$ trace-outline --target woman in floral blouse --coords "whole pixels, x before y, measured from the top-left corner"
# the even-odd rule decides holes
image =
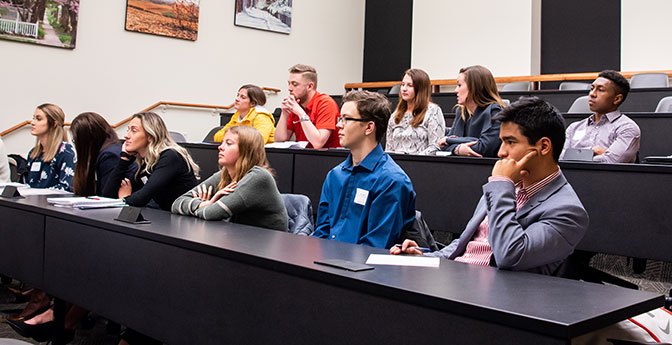
[[[42,104],[35,110],[31,124],[31,134],[36,137],[36,144],[30,151],[28,157],[28,165],[30,169],[25,178],[25,182],[33,188],[53,188],[72,192],[75,164],[75,153],[71,144],[67,143],[68,137],[64,128],[65,114],[61,108],[52,104]]]

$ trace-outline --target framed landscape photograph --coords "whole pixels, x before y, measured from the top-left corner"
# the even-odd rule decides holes
[[[291,30],[292,0],[236,0],[234,22],[235,25],[288,34]]]
[[[10,40],[69,49],[75,49],[79,6],[79,0],[0,0],[0,38]]]
[[[127,0],[125,30],[177,38],[195,41],[198,36],[199,0]]]

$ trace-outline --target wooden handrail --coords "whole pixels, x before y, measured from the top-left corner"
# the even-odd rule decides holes
[[[274,88],[268,87],[262,87],[262,90],[267,91],[278,93],[281,92],[281,89]]]
[[[146,112],[160,106],[170,106],[191,107],[196,108],[219,109],[228,109],[232,108],[234,104],[232,104],[225,106],[206,105],[202,104],[182,103],[176,102],[160,101],[138,112]],[[31,123],[28,119],[0,133],[0,136],[4,136],[21,128],[22,127]],[[132,115],[128,117],[115,124],[110,126],[114,128],[117,128],[125,124],[131,120],[133,116]],[[71,123],[64,123],[65,126],[69,126]],[[279,91],[281,90],[275,89]]]
[[[600,72],[591,72],[589,73],[550,74],[541,75],[525,76],[495,77],[496,83],[505,83],[525,81],[532,82],[564,81],[579,80],[591,80],[597,78]],[[388,81],[384,82],[347,83],[345,83],[345,89],[370,88],[378,88],[391,87],[401,82],[399,81]],[[672,70],[661,70],[657,71],[620,72],[625,78],[631,78],[634,74],[647,73],[666,73],[670,78],[672,75]],[[431,85],[457,85],[457,79],[439,79],[437,80],[431,80]]]

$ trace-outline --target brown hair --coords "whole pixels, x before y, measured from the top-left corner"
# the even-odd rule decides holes
[[[253,127],[249,126],[233,126],[226,131],[230,133],[237,135],[238,139],[238,146],[239,156],[235,164],[235,175],[231,176],[226,168],[221,168],[221,175],[218,190],[222,189],[233,181],[239,181],[244,177],[247,172],[255,166],[259,166],[266,169],[273,175],[273,170],[271,169],[266,156],[263,137],[259,131]]]
[[[254,102],[254,106],[259,105],[263,106],[266,102],[266,98],[265,94],[261,88],[255,85],[247,84],[240,87],[239,90],[246,89],[248,97],[253,104]]]
[[[77,156],[74,179],[74,190],[75,194],[85,196],[90,196],[98,194],[102,192],[97,190],[97,185],[95,179],[96,162],[101,151],[110,146],[118,143],[119,139],[116,133],[102,116],[93,112],[86,112],[79,115],[73,119],[70,129]]]
[[[374,122],[376,130],[376,137],[377,143],[381,141],[383,136],[386,132],[388,123],[391,113],[391,103],[386,97],[378,93],[359,90],[355,90],[347,93],[342,100],[342,104],[349,102],[355,102],[358,111],[362,119]]]
[[[48,124],[48,130],[47,134],[46,147],[42,147],[39,139],[36,139],[36,143],[31,153],[30,157],[34,159],[38,157],[40,153],[44,152],[42,159],[44,162],[48,162],[54,159],[62,142],[68,141],[67,133],[64,128],[65,115],[62,109],[58,106],[53,104],[45,103],[36,108],[40,109],[46,116]]]
[[[315,90],[317,87],[317,73],[316,69],[311,66],[300,64],[296,64],[289,69],[289,73],[295,74],[300,74],[305,78],[312,82],[313,82]]]
[[[424,71],[420,69],[408,69],[404,74],[404,76],[408,75],[412,79],[415,96],[413,104],[415,109],[408,109],[408,103],[399,96],[399,102],[396,108],[394,120],[397,125],[401,120],[407,111],[412,111],[413,119],[410,123],[413,128],[417,128],[424,120],[425,114],[429,104],[431,101],[431,88],[429,75]]]
[[[473,101],[477,107],[485,107],[490,104],[495,103],[499,104],[503,109],[505,105],[498,92],[496,83],[492,74],[487,68],[479,65],[475,65],[460,69],[459,73],[464,74],[468,90],[467,100]],[[455,105],[461,109],[461,113],[462,119],[466,121],[466,117],[465,114],[472,115],[464,105]]]

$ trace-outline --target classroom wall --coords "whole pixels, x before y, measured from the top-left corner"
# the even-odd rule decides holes
[[[672,13],[672,1],[666,0],[621,0],[621,25],[622,29],[621,42],[621,68],[625,71],[668,70],[672,69],[672,53],[670,21],[670,13]]]
[[[532,0],[504,1],[483,0],[463,1],[415,0],[413,10],[414,16],[412,38],[412,66],[426,70],[432,79],[449,79],[456,78],[460,68],[477,64],[486,66],[497,76],[530,75],[532,70]]]
[[[362,72],[365,0],[319,1],[293,1],[292,33],[288,35],[233,26],[234,0],[201,1],[198,40],[194,42],[178,39],[124,31],[126,1],[81,1],[80,6],[77,48],[69,50],[1,40],[3,89],[0,93],[0,132],[31,117],[36,106],[47,101],[60,105],[66,112],[66,122],[83,111],[97,111],[114,123],[160,100],[217,105],[231,104],[239,86],[248,83],[283,89],[281,95],[269,95],[268,106],[272,111],[286,95],[287,69],[295,63],[310,64],[317,68],[319,76],[318,91],[341,95],[344,83],[361,80]],[[27,127],[3,137],[9,152],[26,153],[34,142]],[[214,127],[220,120],[209,114],[197,114],[198,121],[209,121]],[[187,114],[173,122],[178,129],[194,120]]]

